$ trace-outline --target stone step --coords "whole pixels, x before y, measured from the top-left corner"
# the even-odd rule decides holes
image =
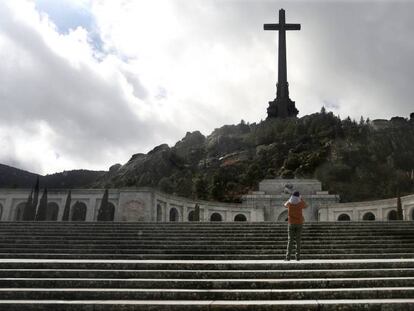
[[[164,289],[168,288],[185,289],[288,289],[311,288],[351,288],[362,287],[366,288],[375,287],[414,287],[414,277],[370,277],[368,278],[317,278],[307,279],[303,278],[281,279],[183,279],[174,279],[130,278],[126,279],[94,278],[0,278],[0,288],[7,288],[16,287],[21,288],[153,288]]]
[[[246,232],[244,231],[253,232],[278,232],[287,231],[287,225],[271,227],[239,227],[235,228],[229,227],[189,227],[183,227],[171,228],[158,226],[150,227],[132,227],[128,228],[122,227],[117,228],[105,227],[81,227],[77,226],[69,227],[44,227],[41,223],[37,226],[13,227],[0,227],[0,232],[14,232],[18,230],[22,232],[30,231],[35,232],[70,232],[75,230],[79,230],[83,232],[105,232],[112,233],[110,232],[126,233],[142,231],[143,232],[155,232],[153,231],[164,232],[189,233],[196,231],[205,233],[214,232]],[[402,231],[406,230],[408,231],[412,230],[412,226],[402,226],[386,227],[382,226],[370,227],[365,226],[357,227],[317,227],[315,226],[311,227],[303,225],[303,230],[311,232],[337,232],[360,231]]]
[[[400,268],[362,269],[323,269],[307,270],[303,269],[297,270],[165,270],[122,270],[110,269],[106,270],[98,269],[18,269],[6,269],[2,268],[0,271],[0,278],[111,278],[115,279],[130,278],[175,279],[214,279],[240,279],[251,278],[255,279],[296,278],[336,278],[351,277],[355,278],[382,277],[414,277],[414,268]]]
[[[108,238],[90,238],[84,237],[65,239],[67,238],[32,238],[26,238],[0,239],[1,244],[17,243],[42,244],[58,244],[62,245],[66,244],[93,244],[97,243],[104,244],[163,244],[167,243],[180,244],[204,244],[209,243],[220,244],[258,244],[262,243],[266,244],[283,243],[287,242],[287,236],[260,238],[242,237],[234,239],[234,238],[223,237],[222,239],[216,238],[184,238],[186,237],[177,238],[173,236],[168,237],[153,239],[137,237],[125,238],[122,239],[118,237]],[[336,238],[326,237],[314,238],[307,236],[302,236],[302,241],[311,244],[327,243],[336,244],[340,244],[344,243],[351,244],[360,244],[383,243],[402,244],[413,243],[414,238],[405,237],[400,239],[397,237],[374,237],[364,239],[350,236],[347,238]]]
[[[328,269],[332,270],[339,269],[345,269],[349,270],[356,269],[409,269],[414,268],[414,259],[361,259],[339,260],[303,260],[299,262],[294,261],[286,262],[282,260],[213,260],[206,261],[204,260],[88,260],[84,259],[80,260],[52,259],[0,259],[0,266],[4,269],[91,269],[110,270],[114,269],[119,270],[221,270],[250,270],[261,271],[277,270],[281,271],[300,270],[308,270],[306,271]]]
[[[378,310],[411,310],[414,304],[414,228],[411,223],[308,223],[304,225],[303,238],[302,261],[282,262],[286,249],[287,227],[285,223],[218,223],[164,223],[81,223],[24,222],[0,224],[0,310],[181,310]]]
[[[0,239],[0,243],[5,244],[16,244],[20,243],[49,245],[50,244],[68,245],[75,244],[88,244],[101,245],[110,244],[123,245],[136,244],[138,243],[144,245],[165,245],[167,239],[153,239],[155,240],[137,238],[125,239],[74,239]],[[245,245],[282,245],[286,243],[287,238],[269,239],[244,239],[235,240],[211,239],[184,239],[180,240],[174,239],[168,239],[168,245],[194,245],[198,244],[207,245],[211,244],[216,245],[239,245],[243,247]],[[382,237],[377,239],[367,239],[363,240],[355,239],[331,239],[315,240],[302,237],[303,243],[309,245],[320,245],[322,240],[324,244],[331,245],[345,245],[349,244],[364,245],[371,245],[374,243],[379,245],[386,244],[404,245],[413,243],[413,239],[398,239],[394,237],[390,239],[386,239]]]
[[[204,300],[193,301],[173,300],[109,300],[105,301],[99,300],[83,300],[85,301],[73,300],[64,301],[58,300],[6,300],[0,301],[0,309],[12,311],[31,310],[54,311],[58,310],[63,311],[71,311],[75,310],[84,311],[96,310],[103,311],[128,311],[132,310],[137,311],[216,311],[245,311],[249,310],[262,311],[284,311],[288,310],[297,311],[330,311],[339,310],[343,311],[366,310],[388,310],[411,311],[414,303],[414,299],[345,299],[337,300],[334,299],[330,300],[302,300],[298,301],[286,300]]]
[[[192,223],[188,222],[143,223],[137,222],[64,222],[59,221],[53,222],[41,222],[2,222],[2,229],[15,228],[23,229],[32,228],[39,228],[63,230],[73,228],[78,228],[88,230],[96,229],[111,230],[134,230],[141,229],[174,230],[185,230],[196,229],[211,230],[232,229],[236,230],[241,229],[258,229],[273,230],[287,227],[287,222],[245,222],[241,223],[233,222],[196,222]],[[410,227],[410,221],[404,221],[402,222],[350,222],[346,223],[342,222],[321,223],[317,222],[305,222],[302,226],[306,229],[333,229],[338,230],[350,228],[406,228]]]
[[[107,259],[144,260],[176,260],[180,259],[185,260],[273,260],[280,260],[284,258],[284,254],[216,254],[184,254],[180,253],[172,254],[107,254],[109,253],[93,254],[65,253],[56,253],[52,254],[48,253],[4,253],[0,252],[0,258],[35,259],[33,258],[42,259]],[[366,254],[355,254],[351,253],[337,254],[306,254],[301,255],[301,259],[390,259],[394,258],[407,259],[414,258],[414,253],[380,253],[380,250],[378,253]]]
[[[191,226],[205,225],[209,226],[211,223],[195,222],[126,222],[106,221],[98,222],[76,221],[70,221],[66,222],[62,222],[62,226],[83,225],[90,223],[96,226],[172,226],[178,226],[182,225]],[[402,225],[406,224],[406,221],[352,221],[344,222],[340,221],[334,222],[329,222],[309,221],[304,224],[311,226],[330,226],[334,225],[341,226],[366,225]],[[268,221],[264,222],[213,222],[211,226],[219,226],[228,225],[237,227],[238,226],[245,226],[245,224],[249,226],[270,226],[287,224],[284,222],[275,222]],[[54,221],[3,221],[4,225],[18,226],[21,225],[37,225],[41,223],[52,226],[56,225],[61,222]]]
[[[75,242],[80,243],[138,243],[164,243],[167,241],[173,243],[220,243],[253,243],[286,242],[287,236],[260,238],[243,237],[234,239],[226,238],[187,238],[183,237],[179,238],[172,236],[161,239],[153,239],[137,237],[125,238],[121,239],[117,237],[107,238],[92,237],[94,238],[82,237],[68,239],[64,237],[48,237],[36,238],[32,237],[5,239],[0,238],[0,242],[4,243],[7,241],[8,243],[12,242],[41,243],[64,243],[66,244]],[[380,236],[376,238],[374,237],[362,239],[350,236],[341,238],[331,237],[315,238],[313,239],[308,236],[302,236],[302,241],[313,243],[320,243],[320,241],[334,243],[351,242],[365,244],[380,241],[378,242],[399,243],[411,243],[414,239],[410,237],[384,237]]]
[[[244,234],[248,233],[253,234],[280,234],[287,233],[287,227],[273,230],[241,228],[236,230],[230,228],[223,230],[204,230],[196,228],[187,230],[161,230],[156,228],[149,230],[145,229],[127,230],[104,230],[96,229],[86,230],[75,228],[68,230],[48,230],[44,228],[32,228],[19,228],[4,230],[0,230],[0,234],[11,234],[18,233],[23,235],[32,233],[39,234],[77,234],[81,233],[86,234],[92,234],[97,235],[104,234],[108,235],[113,234],[123,234],[121,235],[136,234],[170,234],[185,235],[198,233],[205,234],[221,234],[227,235]],[[373,229],[367,228],[341,229],[311,229],[303,228],[303,233],[316,234],[340,234],[355,233],[359,234],[370,233],[388,233],[392,234],[401,233],[408,233],[412,234],[413,232],[412,228],[406,227],[404,228],[390,228],[386,229],[382,228],[377,228]]]
[[[325,299],[329,300],[338,299],[407,299],[414,297],[414,287],[375,287],[371,288],[334,288],[322,289],[318,288],[294,289],[177,289],[173,288],[169,289],[139,289],[127,288],[123,289],[115,288],[45,288],[0,288],[0,299],[27,300],[140,300],[300,300]]]
[[[116,249],[84,248],[60,248],[58,249],[45,247],[43,248],[0,248],[0,253],[21,253],[54,254],[59,254],[63,253],[68,254],[115,254],[124,255],[166,254],[200,255],[217,254],[224,254],[252,255],[256,254],[261,255],[286,254],[286,244],[284,247],[265,249],[267,248],[255,249],[244,249],[216,247],[212,246],[210,247],[196,248],[191,246],[186,248],[149,248],[120,248]],[[338,254],[399,254],[403,253],[408,254],[414,254],[414,248],[408,248],[404,247],[396,248],[366,248],[362,247],[358,248],[336,248],[312,248],[303,246],[301,252],[302,255],[315,255],[315,256],[327,254],[329,255]]]
[[[206,229],[219,228],[232,228],[236,229],[241,228],[261,228],[266,229],[283,228],[287,228],[287,222],[161,222],[157,223],[135,222],[65,222],[59,221],[51,222],[43,221],[33,222],[29,221],[23,222],[6,222],[2,221],[2,228],[26,228],[30,227],[57,228],[71,228],[76,227],[88,229],[93,228],[99,229],[100,228],[121,229],[152,228],[185,230],[189,228],[201,228]],[[382,227],[386,228],[409,227],[410,221],[396,222],[391,221],[381,222],[376,221],[350,222],[330,222],[326,223],[316,222],[304,222],[304,228],[336,228],[340,229],[345,228],[375,228]]]
[[[214,242],[210,243],[188,243],[184,244],[178,243],[139,243],[121,244],[109,243],[105,244],[85,243],[71,243],[63,244],[41,243],[36,242],[30,243],[20,241],[13,243],[0,243],[0,249],[14,248],[15,249],[35,248],[37,249],[48,248],[56,250],[61,249],[114,249],[112,250],[122,249],[187,249],[191,248],[196,249],[211,248],[229,250],[237,250],[241,249],[248,250],[272,250],[286,247],[287,242],[285,241],[270,242],[266,244],[250,243],[235,243],[219,244]],[[318,244],[303,243],[302,249],[321,249],[325,250],[336,249],[377,249],[380,247],[384,249],[401,249],[405,248],[414,249],[414,243],[355,243],[355,241],[349,241],[346,243],[316,243]]]

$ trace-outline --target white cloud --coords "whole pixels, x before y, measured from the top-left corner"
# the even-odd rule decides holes
[[[0,3],[0,109],[0,162],[43,173],[75,168],[106,169],[113,163],[126,161],[135,152],[145,152],[162,142],[173,143],[190,130],[200,130],[206,134],[216,127],[245,120],[255,122],[265,118],[268,102],[275,97],[277,32],[263,32],[263,23],[277,22],[277,11],[281,5],[286,9],[288,22],[303,24],[301,31],[289,32],[287,36],[288,52],[288,77],[291,95],[302,115],[319,111],[324,103],[343,117],[349,115],[357,119],[362,115],[372,118],[409,114],[414,91],[410,84],[414,69],[411,56],[414,52],[410,31],[406,26],[413,18],[414,4],[401,2],[391,3],[379,1],[363,2],[283,2],[276,4],[266,1],[167,0],[115,1],[64,0],[64,7],[71,7],[70,15],[76,19],[63,22],[57,20],[65,11],[57,12],[51,1],[8,0]],[[96,46],[98,36],[102,42]],[[27,149],[34,151],[27,155]]]

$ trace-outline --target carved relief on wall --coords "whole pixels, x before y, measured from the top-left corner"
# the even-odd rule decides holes
[[[133,200],[126,203],[123,207],[122,221],[129,221],[133,222],[140,221],[145,221],[145,204],[142,202],[137,200]]]

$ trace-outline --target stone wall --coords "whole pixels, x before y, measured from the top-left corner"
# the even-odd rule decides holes
[[[321,184],[318,180],[312,179],[265,179],[259,183],[259,191],[264,193],[269,194],[279,195],[285,193],[290,193],[294,191],[299,191],[303,195],[308,195],[315,194],[323,189],[322,188]]]
[[[150,188],[124,189],[110,189],[108,199],[115,209],[113,221],[145,221],[150,222],[189,221],[195,214],[195,205],[199,206],[199,217],[200,221],[218,220],[232,222],[235,218],[253,222],[270,221],[285,221],[287,214],[284,204],[289,198],[289,194],[270,194],[262,190],[279,192],[279,188],[270,188],[270,185],[280,185],[280,180],[274,183],[265,180],[261,185],[261,190],[242,197],[242,204],[230,204],[198,200],[193,200],[163,193]],[[302,193],[311,192],[313,194],[304,194],[303,197],[309,206],[304,211],[305,221],[337,221],[340,217],[355,221],[363,220],[370,212],[375,220],[388,220],[396,211],[396,198],[376,201],[348,203],[339,203],[339,196],[321,191],[320,183],[314,180],[306,180],[306,182],[294,184],[295,189],[303,189]],[[0,189],[0,220],[5,221],[21,220],[22,213],[30,193],[30,189]],[[85,208],[84,221],[97,221],[99,211],[105,189],[72,189],[71,216],[73,216],[74,205],[79,204]],[[53,215],[48,220],[61,220],[67,196],[68,190],[56,190],[50,189],[48,193],[48,203],[55,208]],[[402,197],[402,203],[405,220],[414,220],[414,195]]]
[[[360,221],[364,220],[364,215],[367,219],[368,213],[371,213],[377,221],[388,221],[394,215],[397,209],[397,198],[390,199],[380,200],[362,202],[342,203],[333,204],[319,209],[319,221],[338,221],[340,216],[344,217],[349,216],[349,220],[356,221]],[[414,195],[409,195],[401,198],[404,220],[414,220]]]
[[[254,207],[243,204],[229,204],[218,202],[213,202],[198,200],[193,200],[163,193],[150,188],[138,188],[136,189],[110,189],[108,195],[108,201],[115,206],[114,221],[145,221],[149,222],[188,221],[190,212],[194,211],[197,203],[200,208],[200,221],[210,221],[213,214],[221,219],[221,221],[234,221],[236,216],[245,217],[246,221],[263,221],[263,211]],[[0,189],[0,220],[5,221],[14,221],[21,220],[22,213],[30,193],[30,189]],[[75,203],[78,202],[86,208],[84,221],[97,221],[98,214],[105,189],[73,189],[71,192],[71,214],[72,216]],[[58,221],[62,219],[65,204],[68,192],[67,190],[54,190],[48,190],[48,204],[56,203],[58,211],[55,219],[49,219]],[[176,212],[176,217],[171,218],[169,213]]]
[[[263,221],[284,221],[287,217],[287,211],[283,204],[291,197],[287,194],[277,195],[257,194],[243,195],[243,203],[256,209],[263,210]],[[302,196],[308,207],[303,212],[305,221],[318,221],[318,211],[319,209],[339,202],[339,196],[326,194],[316,194],[314,195],[304,195]]]

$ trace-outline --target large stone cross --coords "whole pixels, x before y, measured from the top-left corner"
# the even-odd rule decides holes
[[[290,100],[288,87],[287,76],[286,53],[286,30],[300,30],[300,24],[285,24],[285,12],[282,8],[279,11],[279,24],[264,24],[264,30],[274,30],[279,31],[278,65],[278,78],[276,99],[270,102],[267,110],[268,114],[268,118],[281,117],[279,118],[295,117],[298,113],[294,102]]]

